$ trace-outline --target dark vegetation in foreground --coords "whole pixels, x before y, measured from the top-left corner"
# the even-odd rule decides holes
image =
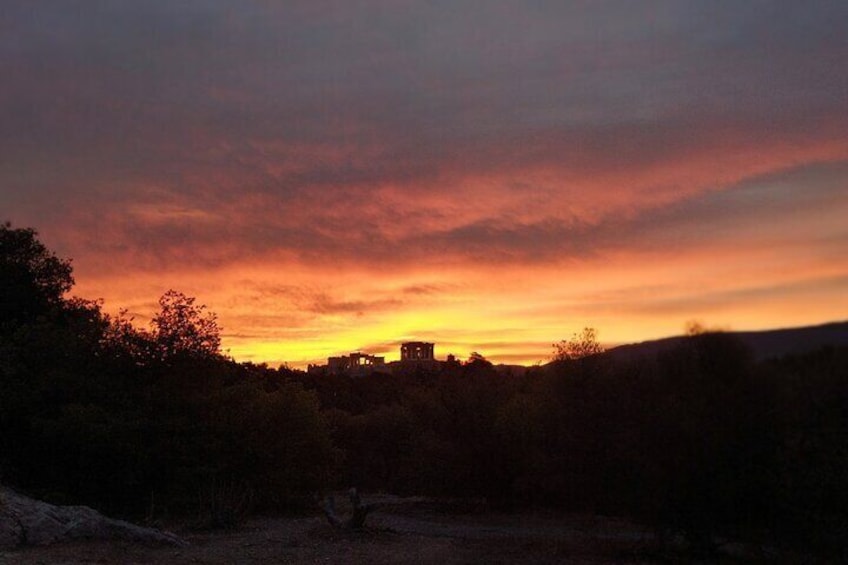
[[[480,499],[502,509],[536,507],[632,517],[667,535],[683,534],[695,550],[708,552],[718,539],[736,539],[821,550],[825,555],[846,558],[848,512],[848,349],[830,348],[758,363],[731,333],[696,334],[649,358],[621,361],[599,353],[583,357],[561,349],[561,360],[518,376],[502,376],[481,357],[431,373],[414,369],[402,375],[312,377],[297,371],[236,363],[220,353],[219,331],[213,315],[180,293],[168,292],[149,330],[135,328],[125,316],[106,316],[97,302],[65,297],[73,285],[70,264],[46,250],[32,230],[14,228],[0,225],[0,482],[55,503],[86,504],[113,515],[150,521],[192,516],[214,526],[234,525],[250,512],[296,511],[314,505],[315,493],[354,485],[363,490]]]

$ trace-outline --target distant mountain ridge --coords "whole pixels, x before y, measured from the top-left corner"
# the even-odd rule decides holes
[[[826,346],[848,346],[848,320],[804,327],[756,331],[727,332],[737,337],[749,347],[757,361],[793,354],[800,354],[816,350]],[[624,361],[641,357],[652,357],[662,351],[669,349],[684,340],[686,336],[675,336],[637,343],[622,345],[608,349],[606,353],[616,360]]]

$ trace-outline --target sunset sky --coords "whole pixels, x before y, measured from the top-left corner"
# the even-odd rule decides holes
[[[402,340],[435,341],[437,357],[478,351],[494,362],[529,363],[548,360],[552,343],[592,325],[607,345],[678,334],[689,320],[739,330],[795,326],[848,319],[848,1],[444,1],[4,0],[0,9],[0,220],[37,229],[46,246],[74,262],[77,296],[103,299],[107,312],[127,307],[141,325],[149,321],[160,295],[171,287],[195,297],[218,315],[225,348],[238,360],[298,366],[357,350],[397,357]]]

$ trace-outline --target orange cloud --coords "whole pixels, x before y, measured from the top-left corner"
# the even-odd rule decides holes
[[[538,361],[550,353],[548,344],[592,324],[608,342],[626,341],[674,333],[691,317],[740,329],[809,323],[845,316],[848,161],[848,117],[844,110],[844,4],[827,3],[753,15],[745,7],[644,3],[634,7],[594,4],[499,8],[464,1],[450,8],[420,3],[369,2],[355,8],[346,3],[211,3],[190,8],[155,0],[136,7],[34,8],[20,1],[9,4],[3,38],[5,87],[0,90],[0,207],[14,223],[39,228],[48,246],[74,259],[79,295],[105,298],[108,310],[127,306],[144,323],[162,292],[172,287],[197,297],[220,315],[225,345],[239,359],[303,364],[355,348],[393,356],[400,339],[427,338],[462,357],[474,349],[497,360]]]

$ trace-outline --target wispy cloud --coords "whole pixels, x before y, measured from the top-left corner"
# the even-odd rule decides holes
[[[188,289],[216,309],[244,356],[268,347],[299,358],[426,331],[447,340],[450,328],[463,325],[465,347],[484,326],[527,346],[544,341],[536,332],[569,333],[574,318],[604,303],[577,304],[592,279],[597,290],[626,289],[648,277],[694,308],[718,308],[708,297],[756,289],[796,305],[783,321],[821,321],[826,300],[839,310],[838,281],[798,295],[784,273],[805,269],[824,280],[841,280],[834,266],[848,251],[843,223],[848,179],[848,115],[845,111],[848,10],[844,2],[787,3],[645,2],[641,3],[389,2],[167,2],[75,4],[10,0],[0,17],[0,208],[15,224],[36,226],[53,249],[74,258],[81,289],[119,305],[149,303],[164,286]],[[632,313],[631,334],[667,331],[677,314],[654,302],[624,298],[620,310]],[[758,308],[721,309],[721,314],[763,324],[774,321],[763,299]],[[675,269],[688,269],[692,278],[706,265],[724,276],[695,289]],[[536,329],[519,331],[500,303],[505,300]]]

